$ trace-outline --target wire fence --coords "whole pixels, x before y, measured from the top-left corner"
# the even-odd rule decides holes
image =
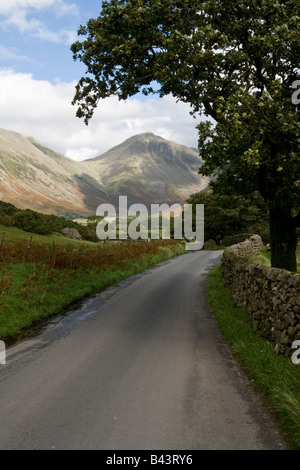
[[[82,245],[66,245],[56,244],[53,240],[52,244],[44,245],[36,243],[31,235],[27,242],[18,242],[10,243],[4,232],[0,236],[0,263],[7,265],[12,263],[41,264],[51,268],[66,269],[86,269],[90,267],[107,268],[121,267],[130,261],[139,259],[144,255],[151,254],[155,255],[158,251],[160,247],[166,247],[175,242],[168,240],[157,240],[150,242],[142,240],[138,243],[134,241],[118,242],[99,243],[94,246]]]

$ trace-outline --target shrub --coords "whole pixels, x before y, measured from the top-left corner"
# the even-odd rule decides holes
[[[0,201],[0,216],[6,215],[11,216],[13,216],[18,210],[15,206],[9,203],[2,201]]]
[[[0,224],[9,227],[15,225],[15,222],[13,217],[9,215],[0,215]]]
[[[50,234],[51,230],[48,223],[47,224],[47,219],[45,215],[27,209],[22,211],[17,212],[14,216],[15,225],[19,228],[25,231],[39,234],[44,235]]]

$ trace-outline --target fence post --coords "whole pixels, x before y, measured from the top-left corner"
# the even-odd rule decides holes
[[[4,241],[5,233],[6,232],[2,232],[1,238],[0,241],[0,249],[2,246]]]
[[[69,245],[68,250],[68,257],[67,262],[70,262],[70,269],[72,269],[73,265],[73,246],[71,245]]]
[[[31,236],[28,242],[27,250],[26,255],[26,263],[28,263],[28,260],[29,252],[31,248],[32,240],[32,236]]]
[[[53,240],[52,244],[50,256],[50,264],[51,266],[54,257],[55,243]]]

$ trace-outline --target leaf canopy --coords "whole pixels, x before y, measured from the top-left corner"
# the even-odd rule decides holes
[[[208,120],[199,124],[199,151],[205,162],[200,173],[218,175],[223,184],[234,188],[236,192],[249,194],[258,189],[268,203],[288,208],[294,215],[298,214],[300,202],[300,162],[299,155],[300,133],[300,121],[296,106],[292,101],[292,85],[299,75],[300,55],[300,17],[299,0],[203,0],[113,0],[103,2],[101,14],[80,28],[78,35],[84,38],[75,42],[71,48],[75,60],[81,60],[87,67],[87,74],[78,81],[73,103],[78,105],[77,117],[83,117],[87,124],[101,99],[114,95],[123,101],[141,91],[145,94],[157,93],[161,96],[169,94],[191,105],[191,112],[205,116]]]

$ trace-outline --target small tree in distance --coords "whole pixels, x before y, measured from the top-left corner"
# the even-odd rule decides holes
[[[170,93],[179,100],[190,103],[192,112],[209,118],[199,124],[199,151],[205,163],[199,171],[205,175],[214,174],[225,192],[249,196],[257,189],[266,202],[269,213],[272,266],[296,271],[297,228],[300,224],[300,160],[299,156],[300,134],[299,114],[292,100],[292,85],[299,73],[300,55],[300,31],[299,0],[170,0],[113,0],[103,2],[101,14],[77,31],[85,39],[76,41],[71,47],[74,59],[82,61],[87,67],[87,75],[79,80],[73,103],[78,105],[77,115],[88,123],[100,99],[116,94],[122,101],[142,90],[143,94],[158,93],[161,97]],[[153,80],[158,85],[153,89]]]

